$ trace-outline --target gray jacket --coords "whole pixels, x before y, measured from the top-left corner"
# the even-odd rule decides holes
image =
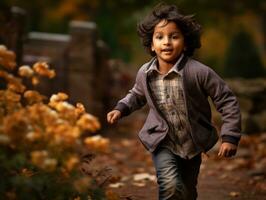
[[[194,142],[203,152],[206,152],[216,144],[218,137],[216,130],[211,123],[211,109],[208,101],[208,97],[211,98],[217,110],[221,113],[222,121],[222,125],[220,134],[223,142],[229,142],[237,145],[241,136],[241,118],[239,106],[236,97],[226,84],[213,70],[192,58],[184,57],[178,67],[179,69],[183,68],[183,84],[185,101],[190,127],[191,125],[191,135]],[[144,64],[139,70],[136,77],[135,85],[124,98],[119,101],[114,109],[121,111],[123,117],[140,108],[147,103],[150,109],[144,125],[139,133],[139,137],[144,146],[151,152],[153,152],[166,135],[169,129],[168,123],[156,104],[151,92],[149,84],[149,77],[146,70],[150,67],[152,62],[156,58],[154,58],[149,62]]]

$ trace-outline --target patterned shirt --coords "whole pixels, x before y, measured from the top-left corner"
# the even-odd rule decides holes
[[[166,74],[162,74],[158,69],[156,59],[151,66],[148,71],[149,77],[149,83],[151,88],[152,94],[158,107],[164,116],[168,123],[170,129],[168,134],[159,146],[168,148],[174,153],[179,156],[183,158],[190,159],[196,155],[200,152],[195,146],[191,137],[190,131],[190,127],[186,111],[186,107],[184,99],[182,79],[182,70],[178,71],[177,67],[181,60],[183,56],[183,54],[177,62]]]

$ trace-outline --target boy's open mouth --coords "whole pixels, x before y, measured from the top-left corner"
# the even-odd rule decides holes
[[[162,49],[162,51],[160,52],[166,53],[170,53],[174,50],[172,49]]]

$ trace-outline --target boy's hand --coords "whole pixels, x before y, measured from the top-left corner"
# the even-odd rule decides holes
[[[231,143],[225,142],[223,144],[222,142],[218,155],[220,157],[230,157],[235,155],[237,150],[237,146]]]
[[[121,112],[118,110],[114,110],[110,112],[107,114],[107,122],[111,124],[116,123],[114,122],[118,122],[117,121],[121,116]]]

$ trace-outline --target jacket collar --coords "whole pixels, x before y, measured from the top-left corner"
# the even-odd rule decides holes
[[[173,67],[176,69],[172,69],[176,71],[177,71],[177,72],[182,70],[185,66],[186,62],[187,62],[188,58],[186,55],[182,54],[181,56]],[[145,74],[146,73],[148,73],[154,70],[158,70],[157,68],[156,61],[157,63],[157,58],[155,57],[153,57],[149,62],[146,68]]]

